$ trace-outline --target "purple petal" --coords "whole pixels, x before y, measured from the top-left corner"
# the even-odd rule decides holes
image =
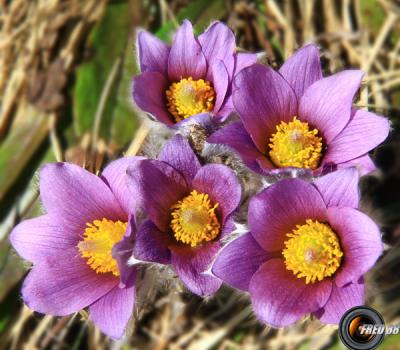
[[[306,121],[321,132],[328,145],[343,129],[350,120],[353,97],[359,88],[363,74],[360,70],[346,70],[331,76],[321,79],[310,86],[304,93],[300,100],[299,111],[299,119]]]
[[[171,207],[189,193],[185,181],[179,173],[166,163],[159,161],[147,160],[143,160],[138,162],[133,166],[129,167],[127,172],[128,176],[128,185],[131,195],[137,196],[140,205],[149,217],[157,226],[162,231],[166,231],[170,223],[170,215]]]
[[[16,226],[11,233],[9,238],[14,249],[25,259],[35,263],[45,259],[50,256],[56,255],[58,252],[62,252],[66,249],[76,246],[80,239],[80,231],[74,232],[71,228],[56,217],[53,218],[48,215],[44,215],[36,218],[23,221]]]
[[[274,327],[284,327],[297,321],[303,316],[312,312],[316,311],[326,304],[332,289],[332,283],[330,279],[326,279],[320,282],[306,285],[304,278],[298,278],[290,271],[286,270],[283,260],[279,259],[271,259],[264,263],[255,274],[251,278],[249,290],[252,303],[256,316],[268,325]]]
[[[234,75],[235,75],[241,71],[241,70],[254,64],[257,62],[257,55],[252,53],[238,53],[236,54],[235,55],[235,71]]]
[[[241,197],[241,186],[233,172],[226,166],[219,164],[209,164],[202,167],[196,175],[192,183],[193,188],[199,192],[208,194],[213,204],[219,203],[218,209],[222,212],[222,222],[224,223],[226,219],[239,205]]]
[[[230,28],[224,24],[218,21],[217,21],[210,24],[210,25],[203,34],[199,35],[198,40],[208,64],[208,67],[212,67],[218,60],[222,61],[226,67],[230,75],[232,75],[234,66],[234,54],[236,45],[235,44],[235,38],[234,34]],[[207,79],[210,80],[213,74],[209,70],[207,74]]]
[[[359,176],[357,170],[354,168],[346,168],[348,169],[339,170],[324,176],[317,178],[314,183],[321,194],[327,207],[348,207],[357,208],[359,204],[359,193],[358,186]]]
[[[194,36],[192,25],[188,20],[184,20],[182,25],[178,30],[173,41],[168,61],[168,71],[169,79],[173,81],[178,81],[183,78],[192,77],[194,80],[204,78],[206,74],[207,64],[199,43]]]
[[[378,227],[369,217],[355,209],[351,208],[337,208],[333,207],[328,209],[328,222],[339,236],[341,245],[344,255],[340,269],[335,273],[335,281],[337,286],[342,287],[346,284],[357,280],[374,265],[377,260],[382,253],[383,249],[380,233]]]
[[[325,161],[336,163],[336,164],[345,162],[361,156],[374,148],[384,141],[387,137],[389,132],[390,126],[389,120],[366,111],[362,110],[357,110],[355,113],[349,123],[339,135],[329,144],[328,151],[325,157]]]
[[[126,173],[127,169],[130,165],[133,165],[139,160],[145,159],[142,157],[124,157],[110,163],[102,172],[101,176],[107,183],[111,189],[114,195],[117,199],[121,207],[126,214],[126,219],[130,213],[134,214],[136,206],[136,198],[129,193],[126,181],[127,179]]]
[[[165,144],[158,157],[158,160],[165,162],[171,166],[185,177],[187,183],[190,184],[192,180],[201,167],[200,163],[198,159],[189,144],[187,140],[182,137],[181,135],[177,134],[170,140]]]
[[[171,253],[168,247],[170,244],[174,243],[173,239],[170,236],[170,232],[164,232],[160,231],[152,221],[148,220],[143,223],[139,229],[136,239],[134,250],[134,257],[139,260],[146,261],[154,262],[162,264],[169,264],[171,261]]]
[[[221,239],[226,237],[230,235],[236,228],[235,219],[234,221],[235,212],[227,217],[222,228],[219,238]]]
[[[325,306],[320,310],[315,313],[320,320],[322,322],[326,324],[339,324],[340,320],[344,313],[353,307],[360,306],[364,304],[364,284],[361,280],[360,282],[351,283],[341,288],[340,288],[333,284],[331,296]]]
[[[94,270],[90,268],[85,259],[80,256],[77,248],[71,248],[50,258],[43,262],[34,266],[26,278],[22,288],[22,296],[28,307],[40,313],[61,316],[67,315],[78,311],[88,306],[106,294],[117,285],[120,280],[110,273],[106,274],[97,274]]]
[[[229,95],[225,100],[224,104],[222,105],[220,110],[218,112],[218,117],[219,117],[221,122],[222,122],[228,119],[228,118],[235,110],[233,103],[232,95]]]
[[[156,37],[149,33],[145,31],[139,31],[137,38],[137,50],[139,54],[139,60],[141,72],[145,72],[152,71],[162,73],[163,75],[167,75],[168,59],[170,48],[166,44]]]
[[[227,69],[224,64],[221,60],[216,60],[214,64],[211,67],[212,76],[212,80],[214,88],[216,95],[216,99],[214,107],[214,112],[217,114],[223,104],[228,89],[229,81],[229,77]]]
[[[315,82],[322,79],[322,75],[319,52],[318,48],[315,45],[311,44],[302,48],[290,57],[286,61],[280,69],[279,71],[285,79],[291,86],[294,90],[299,100],[307,88]]]
[[[135,279],[136,275],[136,268],[128,265],[128,261],[132,254],[135,242],[136,232],[136,223],[134,217],[130,216],[127,229],[125,234],[122,240],[115,244],[112,249],[112,257],[116,260],[120,274],[120,282],[119,286],[122,288],[129,286],[131,286]]]
[[[217,144],[222,144],[231,148],[238,153],[238,154],[247,167],[256,172],[262,174],[264,169],[274,168],[273,166],[263,153],[258,150],[241,122],[236,122],[226,126],[212,134],[207,140],[207,142]]]
[[[70,232],[78,232],[83,233],[86,227],[86,223],[99,219],[106,218],[113,221],[122,220],[126,220],[126,216],[110,189],[101,178],[76,165],[67,163],[54,163],[45,165],[40,172],[40,189],[42,202],[47,212],[53,217],[58,217],[62,219],[65,225],[69,225]]]
[[[248,221],[251,233],[259,245],[269,252],[277,251],[281,251],[283,247],[283,242],[287,239],[286,234],[290,233],[298,225],[304,224],[307,219],[322,220],[326,218],[326,206],[321,195],[315,187],[311,184],[299,179],[287,179],[274,184],[252,198],[249,204],[248,215]]]
[[[251,278],[258,269],[268,258],[268,253],[263,250],[252,237],[250,233],[248,233],[236,239],[225,247],[223,249],[217,257],[213,265],[212,272],[226,283],[236,288],[246,291],[248,290]]]
[[[184,136],[188,137],[192,126],[195,125],[201,126],[207,130],[213,128],[217,121],[217,117],[210,113],[202,113],[200,114],[194,115],[184,119],[173,126],[172,129],[179,130]]]
[[[166,105],[166,97],[165,93],[168,88],[168,82],[162,74],[157,72],[146,72],[134,77],[133,88],[133,98],[136,104],[144,111],[151,114],[153,116],[158,120],[168,126],[172,126],[174,122],[167,110]]]
[[[349,167],[356,167],[361,177],[371,172],[376,170],[376,167],[374,163],[368,154],[367,154],[357,158],[356,158],[350,161],[338,164],[337,163],[337,168],[339,169],[343,169]]]
[[[95,325],[100,328],[101,331],[113,339],[118,339],[122,337],[128,324],[130,317],[132,316],[135,298],[135,287],[125,288],[120,288],[116,286],[108,293],[90,306],[90,316]]]
[[[256,64],[241,71],[235,78],[234,82],[235,88],[233,92],[233,102],[236,110],[257,148],[262,152],[266,152],[271,134],[276,131],[276,126],[282,121],[290,121],[297,113],[297,101],[295,93],[281,75],[270,68],[259,64]]]
[[[213,259],[221,247],[218,241],[213,243],[207,243],[197,248],[182,247],[174,246],[172,249],[172,258],[171,263],[180,278],[187,288],[195,294],[202,296],[211,295],[219,289],[222,283],[219,279],[206,272],[210,267]]]

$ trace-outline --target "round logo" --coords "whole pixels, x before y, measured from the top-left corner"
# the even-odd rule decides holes
[[[339,324],[339,335],[341,340],[349,349],[358,350],[368,350],[375,349],[382,341],[385,335],[385,325],[382,316],[372,308],[364,306],[358,306],[349,310],[343,315]]]

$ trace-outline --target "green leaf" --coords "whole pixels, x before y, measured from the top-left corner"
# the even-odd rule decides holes
[[[125,1],[121,2],[111,2],[106,8],[105,13],[102,19],[95,27],[89,37],[89,47],[94,51],[94,56],[90,61],[79,68],[73,94],[74,96],[74,120],[75,128],[78,134],[82,134],[93,129],[94,122],[100,99],[105,85],[114,65],[124,54],[129,35],[130,19],[130,14],[128,2]],[[116,76],[107,99],[101,122],[99,131],[100,137],[108,139],[111,127],[112,117],[116,102],[116,95],[118,84],[118,76]]]
[[[5,141],[2,144],[0,150],[0,200],[2,200],[8,191],[20,176],[22,172],[48,135],[48,118],[44,115],[38,114],[30,108],[27,108],[23,121],[16,121],[16,122]]]
[[[393,334],[391,335],[386,335],[383,341],[379,347],[380,350],[393,350],[398,349],[400,348],[399,343],[400,345],[400,334]]]
[[[125,52],[125,56],[121,76],[122,76],[119,88],[117,94],[116,104],[113,117],[113,121],[111,133],[112,140],[117,147],[121,148],[127,145],[133,137],[135,131],[138,125],[139,121],[133,106],[131,93],[132,79],[134,75],[138,74],[138,68],[136,62],[136,56],[133,51],[131,45],[127,45]]]
[[[4,301],[0,302],[0,335],[4,331],[9,324],[12,319],[16,314],[19,306],[20,298],[20,289],[17,285],[7,296]]]
[[[196,24],[195,28],[202,28],[206,26],[211,20],[221,18],[225,13],[225,8],[223,0],[197,0],[191,2],[177,14],[176,18],[176,22],[170,21],[166,23],[156,32],[156,36],[165,41],[170,41],[172,33],[176,30],[176,23],[180,24],[185,18]]]
[[[10,244],[8,240],[5,240],[0,243],[0,294],[0,302],[2,302],[12,288],[19,282],[21,278],[24,274],[26,270],[19,256],[10,248]]]
[[[378,33],[385,19],[385,13],[382,7],[377,0],[364,0],[359,2],[361,11],[362,17],[363,26],[370,30],[374,33]]]

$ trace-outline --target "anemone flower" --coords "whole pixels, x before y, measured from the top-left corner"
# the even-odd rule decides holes
[[[248,211],[248,222],[250,232],[238,238],[224,248],[218,256],[212,268],[214,274],[232,286],[249,292],[254,311],[260,320],[273,327],[282,327],[293,323],[305,315],[311,313],[315,315],[324,323],[337,324],[345,311],[354,306],[363,304],[364,300],[363,276],[374,264],[382,252],[382,245],[379,231],[375,223],[368,217],[356,209],[359,202],[357,185],[359,176],[354,168],[346,168],[324,176],[311,183],[298,179],[286,179],[267,188],[251,199]]]
[[[317,173],[324,169],[333,169],[351,166],[359,166],[362,175],[374,169],[374,165],[367,153],[385,140],[389,131],[389,121],[370,112],[354,109],[352,105],[354,96],[359,88],[363,74],[360,70],[345,70],[323,79],[321,70],[318,50],[314,45],[308,45],[289,58],[278,72],[266,66],[256,64],[241,71],[234,79],[233,104],[241,120],[225,127],[213,134],[208,142],[224,144],[235,150],[250,169],[261,174],[281,172],[283,168],[302,168]]]
[[[135,267],[127,267],[127,260],[133,247],[134,236],[136,232],[134,216],[135,201],[133,196],[127,194],[125,179],[127,166],[138,161],[137,157],[126,157],[110,163],[99,177],[76,165],[65,163],[46,164],[40,171],[40,187],[41,199],[47,214],[39,217],[23,221],[15,227],[10,236],[11,244],[23,258],[32,262],[33,266],[23,284],[21,296],[28,307],[40,313],[61,316],[67,315],[88,307],[92,321],[106,334],[113,338],[120,338],[123,334],[133,311],[135,296],[134,284],[136,271]]]
[[[133,87],[133,98],[137,105],[143,110],[154,116],[157,120],[171,127],[184,120],[198,114],[210,113],[221,120],[229,116],[233,109],[231,98],[231,84],[233,76],[242,69],[256,61],[256,54],[236,53],[235,37],[233,33],[227,26],[220,22],[213,22],[206,31],[196,38],[193,33],[192,24],[186,19],[177,32],[170,47],[146,31],[139,32],[137,42],[137,50],[139,58],[139,63],[142,73],[134,78]]]
[[[211,274],[209,269],[214,258],[221,246],[220,240],[232,231],[234,227],[232,215],[238,206],[241,198],[241,187],[233,172],[226,166],[218,164],[211,164],[202,166],[186,140],[180,135],[176,135],[164,147],[160,153],[157,160],[143,160],[128,168],[128,184],[132,194],[139,198],[139,204],[144,210],[148,217],[138,229],[133,256],[133,260],[146,261],[171,265],[187,288],[197,295],[210,295],[220,287],[221,281]]]

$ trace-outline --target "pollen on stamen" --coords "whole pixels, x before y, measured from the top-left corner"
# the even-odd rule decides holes
[[[285,241],[285,247],[282,252],[285,262],[286,269],[290,271],[299,278],[305,278],[306,284],[318,282],[333,275],[340,266],[343,255],[337,235],[328,224],[317,221],[307,220],[305,225],[299,225],[291,233],[287,234],[288,240]]]
[[[204,242],[210,241],[216,238],[220,232],[220,225],[217,217],[216,210],[219,204],[218,203],[212,204],[207,194],[199,193],[194,189],[190,194],[171,207],[171,228],[177,241],[195,247]]]
[[[112,258],[112,249],[114,245],[122,239],[127,227],[127,222],[113,221],[103,218],[102,220],[95,220],[91,223],[87,223],[83,238],[77,245],[82,257],[86,259],[89,266],[98,273],[111,273],[116,276],[120,276],[119,271],[116,261]]]
[[[189,117],[201,113],[213,111],[215,100],[215,92],[210,82],[202,79],[194,80],[191,77],[182,79],[178,82],[172,83],[166,91],[167,107],[177,123]]]
[[[295,116],[292,121],[288,123],[282,121],[279,125],[276,126],[276,132],[271,136],[269,146],[269,155],[273,163],[278,167],[293,167],[313,169],[318,168],[322,157],[323,143],[322,137],[319,136],[319,131],[316,129],[311,129],[308,123],[300,121]]]

